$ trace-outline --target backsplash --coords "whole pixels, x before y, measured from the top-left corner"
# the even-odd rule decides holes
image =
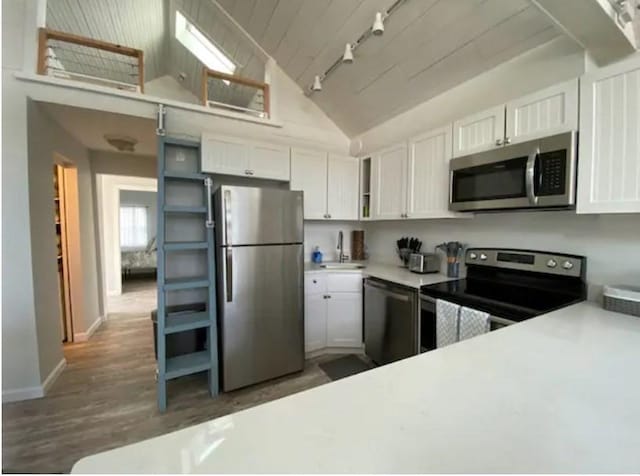
[[[322,253],[324,261],[335,261],[338,257],[337,249],[338,233],[342,229],[344,236],[344,251],[350,258],[351,254],[351,230],[364,229],[364,225],[357,222],[311,221],[305,221],[304,226],[304,262],[311,261],[311,254],[315,246],[319,246]],[[367,238],[365,232],[365,243]]]
[[[435,245],[445,241],[460,241],[471,247],[498,247],[528,249],[583,255],[587,257],[587,279],[589,286],[589,299],[600,300],[602,284],[640,284],[640,215],[577,215],[572,212],[556,211],[489,214],[479,214],[469,219],[366,222],[362,224],[366,231],[366,239],[371,261],[399,264],[395,249],[395,242],[402,236],[415,236],[423,241],[422,251],[432,252]]]

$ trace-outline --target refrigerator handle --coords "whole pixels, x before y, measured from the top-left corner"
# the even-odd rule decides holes
[[[212,192],[212,184],[213,186],[212,180],[209,176],[203,181],[206,189],[207,199],[207,218],[205,224],[207,228],[214,228],[213,212],[213,208],[212,199],[213,201]]]
[[[227,247],[225,251],[226,253],[226,257],[225,270],[226,274],[225,278],[226,284],[225,282],[226,292],[226,302],[232,302],[233,294],[233,288],[232,281],[233,277],[232,262],[233,262],[232,257],[232,247]]]
[[[226,246],[232,246],[231,237],[231,193],[228,189],[224,191],[225,223],[225,230],[224,237]]]

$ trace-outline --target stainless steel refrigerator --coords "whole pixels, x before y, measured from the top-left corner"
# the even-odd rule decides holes
[[[301,370],[304,365],[303,200],[302,192],[265,188],[222,186],[214,194],[217,273],[218,316],[221,360],[221,384],[224,392]]]

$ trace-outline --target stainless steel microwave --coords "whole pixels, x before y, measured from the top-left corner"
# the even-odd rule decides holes
[[[577,132],[573,131],[527,142],[506,146],[502,148],[450,160],[450,196],[449,209],[453,211],[471,211],[544,208],[575,208],[577,159]]]

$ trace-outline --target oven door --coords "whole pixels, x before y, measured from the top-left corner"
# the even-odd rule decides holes
[[[499,149],[454,159],[450,163],[450,210],[462,211],[533,208],[542,207],[572,207],[575,203],[576,144],[577,137],[575,131],[537,140],[509,146]]]

